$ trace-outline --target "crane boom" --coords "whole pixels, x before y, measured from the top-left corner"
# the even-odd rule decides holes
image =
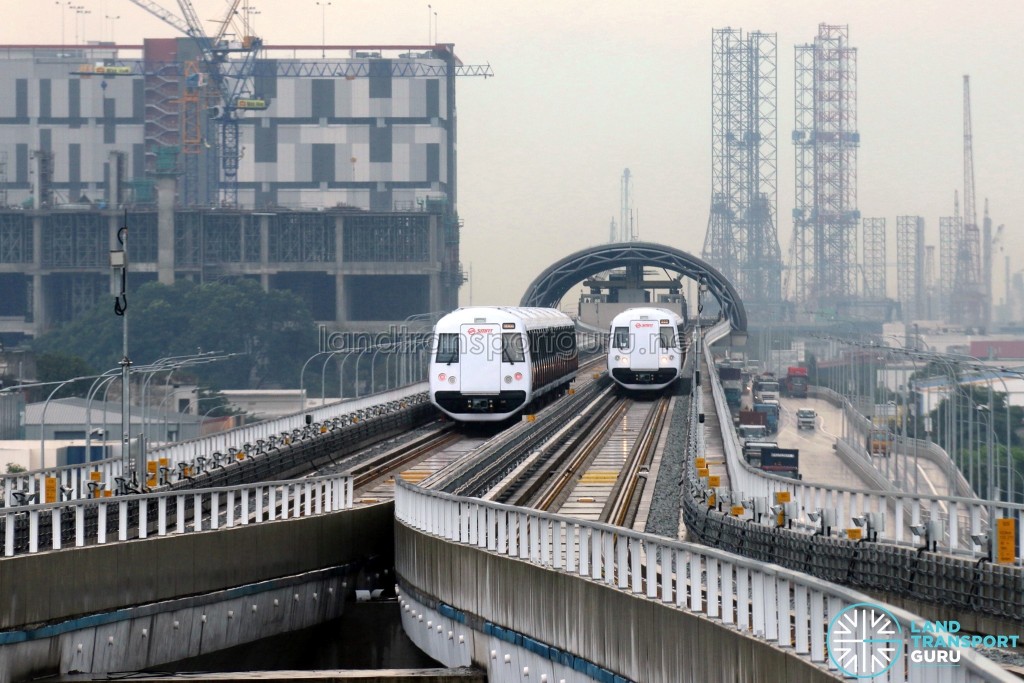
[[[172,14],[156,3],[149,0],[130,0],[135,4],[186,35],[192,36],[192,31],[190,27],[178,17]]]
[[[198,40],[202,40],[207,43],[206,50],[210,49],[209,40],[195,11],[194,8],[189,0],[177,0],[180,9],[189,28],[187,34]]]
[[[224,19],[221,23],[221,26],[213,40],[213,46],[219,45],[223,41],[226,34],[232,18],[236,12],[241,0],[233,0],[233,1]]]
[[[964,226],[977,226],[975,203],[972,130],[969,75],[963,75],[964,118],[963,149],[964,157]]]

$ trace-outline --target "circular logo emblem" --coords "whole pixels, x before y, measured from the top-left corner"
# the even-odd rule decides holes
[[[472,335],[476,333],[476,329],[471,327],[471,328],[468,329],[467,334]]]
[[[902,628],[896,618],[884,608],[868,603],[857,603],[844,608],[831,622],[827,634],[827,646],[830,658],[843,674],[856,678],[873,678],[884,673],[894,665],[903,650]]]

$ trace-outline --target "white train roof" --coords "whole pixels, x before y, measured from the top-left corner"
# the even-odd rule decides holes
[[[435,326],[435,330],[442,331],[457,331],[462,324],[481,323],[492,323],[517,322],[521,323],[528,329],[545,328],[555,326],[560,327],[574,324],[572,318],[557,309],[533,307],[481,307],[460,308],[442,317]]]
[[[611,326],[620,326],[631,320],[646,319],[669,319],[673,325],[677,325],[684,320],[679,314],[668,309],[655,307],[636,307],[624,311],[616,315],[611,322]]]

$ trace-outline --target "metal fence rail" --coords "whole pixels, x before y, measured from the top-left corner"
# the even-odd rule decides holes
[[[629,592],[641,599],[656,600],[705,617],[779,647],[839,674],[839,665],[827,654],[825,638],[830,624],[846,607],[873,602],[868,596],[795,571],[699,545],[674,541],[593,522],[422,489],[402,481],[396,489],[396,518],[412,528],[457,544],[465,545],[548,568]],[[902,656],[878,681],[933,681],[934,669],[909,665],[912,628],[923,629],[923,620],[905,611],[886,606],[902,627],[896,646]],[[956,648],[960,666],[942,671],[946,682],[1009,680],[999,667],[967,648]]]
[[[302,411],[280,418],[240,427],[218,434],[177,443],[147,452],[147,461],[161,463],[167,472],[181,474],[186,467],[194,471],[200,458],[199,469],[207,462],[212,465],[215,460],[231,460],[265,454],[269,448],[279,444],[285,445],[306,434],[313,426],[325,430],[354,423],[428,401],[427,383],[419,383],[355,400],[339,402],[307,411]],[[116,478],[122,476],[122,458],[109,458],[100,461],[0,475],[0,490],[3,506],[44,502],[46,479],[56,479],[58,500],[76,500],[90,495],[89,482],[100,481],[100,492],[112,488]],[[310,416],[311,425],[306,424],[306,415]]]
[[[727,496],[733,503],[758,498],[767,499],[770,505],[777,492],[788,492],[797,505],[799,516],[791,521],[812,530],[819,526],[807,516],[822,510],[835,510],[836,527],[845,528],[853,526],[852,519],[870,513],[887,512],[886,526],[878,533],[878,540],[907,545],[916,541],[908,527],[928,520],[943,520],[942,537],[934,539],[940,550],[976,557],[986,549],[972,542],[971,536],[984,532],[983,524],[990,517],[1011,517],[1017,520],[1018,544],[1024,549],[1024,505],[982,500],[974,497],[934,496],[916,494],[893,490],[869,490],[830,485],[813,484],[766,473],[749,465],[743,457],[717,372],[709,371],[710,382],[721,429],[731,490]],[[705,351],[711,359],[710,349],[706,344]],[[924,538],[919,538],[919,544],[924,545]]]
[[[353,479],[347,475],[335,474],[312,478],[183,491],[173,491],[22,506],[0,509],[0,546],[5,557],[37,552],[174,534],[183,534],[333,512],[353,507]]]

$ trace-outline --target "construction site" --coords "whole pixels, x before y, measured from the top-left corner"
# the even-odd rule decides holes
[[[753,320],[762,323],[849,320],[873,323],[935,321],[980,332],[993,323],[993,244],[997,244],[1003,227],[994,228],[986,205],[979,223],[974,176],[969,76],[963,75],[963,210],[957,193],[950,197],[950,216],[899,215],[893,221],[863,213],[857,202],[857,153],[862,141],[857,126],[857,48],[851,45],[848,26],[821,24],[813,42],[795,46],[794,122],[790,137],[795,153],[795,198],[788,255],[782,255],[778,235],[785,217],[777,216],[778,128],[776,34],[726,28],[712,31],[712,199],[702,256],[736,285]],[[1014,319],[1011,290],[1007,259],[1007,287],[1001,310],[1003,320]],[[896,288],[887,282],[895,262]]]
[[[12,345],[77,317],[113,291],[108,251],[117,248],[117,232],[126,225],[130,289],[148,281],[257,279],[265,289],[289,289],[305,299],[316,320],[340,331],[381,331],[408,318],[455,308],[464,277],[459,259],[460,227],[457,203],[455,85],[458,77],[491,75],[490,67],[463,65],[451,44],[407,46],[272,46],[250,32],[235,0],[215,36],[206,34],[187,1],[180,17],[141,0],[134,3],[180,32],[180,38],[145,39],[141,45],[41,45],[0,47],[0,90],[11,94],[0,101],[0,292],[0,341]]]
[[[464,275],[460,259],[456,138],[456,83],[460,78],[492,76],[491,67],[462,64],[451,44],[398,46],[268,45],[250,31],[235,0],[214,35],[207,35],[186,0],[178,17],[145,0],[131,1],[182,34],[177,38],[146,39],[141,45],[36,45],[0,47],[0,89],[12,96],[0,100],[0,291],[0,341],[13,345],[82,314],[113,290],[108,258],[121,227],[128,226],[129,289],[149,281],[256,279],[266,289],[289,289],[305,299],[316,320],[342,332],[374,332],[456,307]],[[857,53],[846,26],[821,24],[812,42],[795,46],[792,130],[794,197],[792,216],[778,215],[778,35],[727,28],[712,30],[711,203],[701,256],[734,284],[756,325],[851,320],[870,323],[931,321],[979,331],[1022,316],[1024,280],[1005,263],[1005,293],[993,301],[993,259],[1002,235],[975,189],[969,76],[963,76],[963,186],[950,196],[949,215],[882,217],[857,204]],[[629,168],[622,175],[621,216],[610,225],[609,242],[638,241]],[[633,301],[599,279],[589,283],[591,299]],[[671,302],[682,301],[679,281],[663,285]],[[644,289],[642,273],[633,273],[629,291]],[[780,247],[779,230],[791,230],[787,250]]]

